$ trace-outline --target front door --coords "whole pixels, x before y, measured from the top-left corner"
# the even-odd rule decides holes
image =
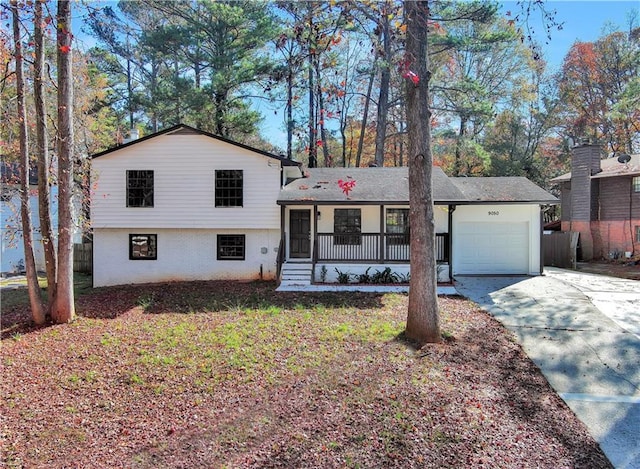
[[[310,232],[310,210],[290,210],[290,239],[289,254],[291,258],[309,258],[311,253]]]

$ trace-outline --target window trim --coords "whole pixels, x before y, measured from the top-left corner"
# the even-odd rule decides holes
[[[157,260],[158,247],[157,240],[157,234],[141,233],[129,233],[129,260]],[[147,242],[153,249],[153,256],[134,256],[133,240],[137,237],[147,237]],[[153,242],[150,241],[153,239]]]
[[[362,244],[362,212],[360,208],[336,208],[334,211],[334,245],[351,245],[356,246]],[[342,213],[346,214],[346,231],[339,231],[338,228],[337,222],[339,218],[338,213],[342,214]],[[348,219],[353,215],[354,217],[353,223]],[[356,211],[358,215],[354,215]]]
[[[635,239],[637,243],[640,243],[640,225],[636,225],[635,228]]]
[[[220,169],[214,171],[214,206],[217,208],[235,208],[244,206],[244,170],[240,169]],[[230,173],[225,177],[222,173]],[[234,176],[229,176],[234,172]],[[226,182],[226,186],[222,185]]]
[[[155,189],[155,174],[154,170],[126,170],[126,207],[131,208],[150,208],[154,207]],[[138,173],[145,172],[147,173],[145,178],[147,183],[148,183],[150,175],[151,187],[150,204],[145,204],[146,197],[144,195],[144,191],[148,187],[137,187],[135,188],[131,187],[131,182],[134,172]],[[143,191],[142,202],[140,205],[131,203],[132,190],[138,190]],[[142,180],[139,176],[135,179]]]
[[[219,261],[244,261],[246,258],[246,234],[217,234],[216,239],[216,259]],[[223,255],[222,250],[223,247],[232,248],[236,248],[240,247],[242,250],[242,256],[227,256]],[[221,240],[226,237],[231,238],[235,237],[242,240],[241,245],[233,246],[224,245]]]
[[[388,242],[389,245],[409,245],[410,241],[410,226],[409,217],[410,209],[406,208],[386,208],[385,215],[385,225],[386,235],[393,235],[388,237]],[[389,216],[393,213],[403,213],[403,224],[389,224]],[[389,230],[390,227],[400,227],[404,228],[403,231],[394,232]]]

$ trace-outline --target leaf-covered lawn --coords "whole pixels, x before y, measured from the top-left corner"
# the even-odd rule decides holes
[[[401,338],[408,300],[405,295],[275,293],[273,283],[196,282],[97,289],[78,298],[79,319],[73,324],[30,330],[23,324],[28,315],[22,306],[2,313],[2,456],[5,467],[146,467],[150,468],[239,467],[396,467],[401,468],[456,467],[611,467],[599,448],[506,331],[498,323],[464,299],[440,298],[442,326],[448,340],[416,351]]]

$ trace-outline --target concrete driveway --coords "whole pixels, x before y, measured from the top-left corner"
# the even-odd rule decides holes
[[[616,468],[640,469],[640,282],[558,269],[545,269],[545,276],[535,277],[456,277],[456,288],[460,294],[474,301],[493,315],[514,333],[528,355],[539,367],[551,385],[585,424],[612,463]]]

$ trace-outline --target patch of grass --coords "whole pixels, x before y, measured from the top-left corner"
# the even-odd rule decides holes
[[[6,289],[2,291],[2,309],[8,309],[21,306],[29,306],[29,300],[26,279],[22,277],[18,278],[10,278],[0,279],[0,285],[5,286],[11,284],[15,284],[21,287],[12,290]],[[92,284],[92,276],[76,272],[74,275],[74,293],[76,298],[89,293],[93,291]],[[45,275],[39,275],[38,282],[42,290],[42,298],[46,302],[47,294],[47,281]]]
[[[131,373],[126,376],[125,382],[130,385],[141,385],[145,384],[145,380],[136,373]]]
[[[100,341],[101,345],[105,346],[106,347],[115,347],[119,345],[120,344],[120,340],[117,336],[110,333],[104,333],[101,338]]]

